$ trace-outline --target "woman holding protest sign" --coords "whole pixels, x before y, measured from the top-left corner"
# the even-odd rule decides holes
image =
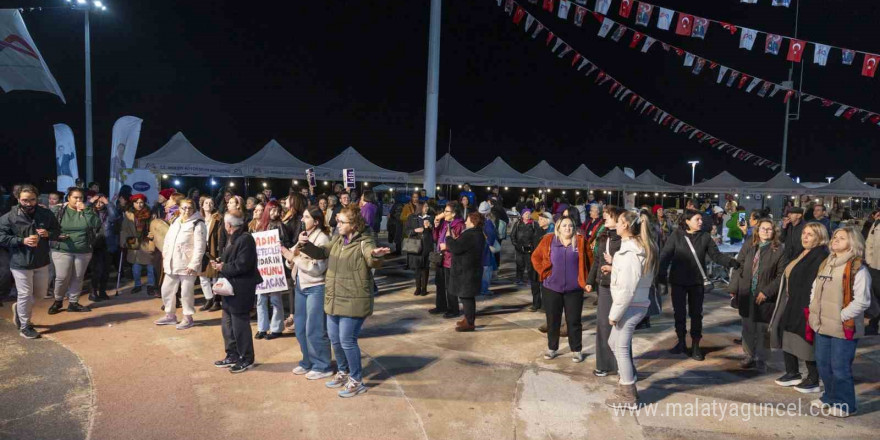
[[[283,291],[268,293],[257,293],[257,326],[258,330],[255,336],[256,339],[265,339],[270,340],[279,337],[283,331],[283,302],[282,297]],[[256,229],[255,233],[277,230],[279,235],[279,241],[282,249],[290,243],[289,231],[282,220],[282,208],[276,201],[269,201],[264,211],[259,224]],[[272,310],[271,316],[267,308],[271,306]]]

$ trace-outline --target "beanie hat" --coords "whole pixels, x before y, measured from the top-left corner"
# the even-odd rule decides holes
[[[659,210],[662,209],[663,209],[661,205],[657,204],[655,204],[652,208],[652,212],[655,216]]]
[[[491,207],[489,203],[485,201],[481,202],[478,208],[478,212],[483,215],[487,214],[491,211]]]
[[[168,199],[176,192],[173,188],[167,188],[160,191],[159,190],[159,195],[163,197],[163,198],[167,200]]]

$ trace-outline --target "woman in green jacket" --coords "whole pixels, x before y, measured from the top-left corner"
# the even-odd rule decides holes
[[[324,310],[327,316],[327,330],[338,365],[338,371],[335,377],[325,384],[329,388],[345,387],[337,394],[344,398],[355,396],[366,391],[362,378],[361,353],[358,344],[358,337],[365,318],[373,313],[373,280],[371,269],[380,267],[383,256],[389,253],[391,249],[376,247],[375,238],[355,205],[341,209],[337,216],[338,233],[327,245],[317,246],[309,241],[308,233],[299,234],[297,245],[302,253],[316,260],[328,259],[325,281]]]
[[[49,309],[48,314],[58,314],[63,306],[64,297],[67,296],[69,301],[67,311],[72,312],[87,312],[92,310],[87,306],[83,306],[78,303],[84,276],[92,256],[92,248],[97,236],[101,233],[102,225],[100,219],[91,208],[86,208],[84,191],[79,188],[73,188],[68,192],[66,204],[57,206],[53,211],[61,227],[61,234],[52,246],[52,258],[56,271],[54,294],[55,301]]]

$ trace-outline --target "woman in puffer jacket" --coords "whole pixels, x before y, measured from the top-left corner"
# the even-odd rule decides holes
[[[180,287],[184,318],[177,326],[177,330],[184,330],[193,326],[194,302],[194,282],[201,269],[202,258],[205,252],[207,231],[204,219],[197,210],[193,201],[188,199],[183,199],[178,204],[180,213],[170,226],[164,240],[163,249],[163,268],[165,276],[161,289],[164,306],[165,316],[154,322],[157,325],[170,325],[177,324],[176,311],[176,292]]]
[[[627,211],[618,217],[616,226],[617,232],[621,239],[621,248],[614,256],[612,264],[610,289],[612,298],[612,305],[608,314],[608,319],[612,327],[608,342],[617,359],[619,378],[618,386],[615,396],[606,400],[606,405],[616,408],[634,409],[638,401],[638,394],[636,388],[636,373],[631,353],[632,337],[636,326],[647,313],[650,303],[649,294],[658,266],[656,240],[652,237],[648,215]]]

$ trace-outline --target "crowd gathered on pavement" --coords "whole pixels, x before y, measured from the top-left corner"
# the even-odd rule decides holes
[[[852,366],[859,340],[877,334],[880,308],[880,209],[860,216],[835,202],[831,207],[807,199],[788,202],[780,213],[766,208],[748,211],[734,200],[685,200],[682,209],[656,204],[626,209],[589,196],[572,200],[542,192],[506,203],[498,186],[480,196],[464,183],[455,197],[428,198],[423,189],[395,198],[369,190],[348,190],[338,183],[329,194],[317,194],[314,188],[293,187],[280,198],[267,189],[250,197],[237,195],[232,187],[205,194],[195,187],[184,194],[168,187],[153,201],[125,186],[110,198],[94,183],[43,195],[31,184],[18,184],[4,201],[0,227],[0,298],[12,297],[14,322],[22,338],[40,339],[32,318],[35,299],[52,299],[48,314],[90,312],[93,304],[113,301],[119,295],[142,294],[162,300],[155,324],[185,331],[197,325],[196,313],[219,313],[225,356],[213,365],[239,374],[256,366],[254,339],[270,341],[294,331],[302,357],[291,373],[309,380],[323,380],[342,397],[354,397],[366,391],[358,338],[379,291],[375,273],[387,256],[405,255],[404,264],[413,274],[415,296],[428,296],[432,272],[435,301],[427,312],[456,322],[450,329],[461,333],[479,331],[477,297],[494,295],[491,286],[498,282],[504,241],[514,250],[512,283],[530,290],[529,312],[545,314],[539,330],[546,334],[547,348],[541,355],[548,362],[560,357],[560,338],[567,338],[571,362],[584,363],[583,309],[596,308],[594,376],[618,376],[616,392],[605,403],[614,408],[635,408],[639,403],[637,366],[632,354],[632,336],[662,312],[664,297],[671,297],[676,339],[668,354],[703,361],[707,355],[702,348],[704,300],[713,289],[726,290],[742,322],[740,368],[765,373],[772,349],[782,349],[785,371],[774,383],[816,397],[811,404],[841,418],[858,412]],[[256,294],[262,281],[253,233],[278,230],[289,290]],[[123,274],[133,281],[130,288],[119,289]],[[380,246],[379,231],[385,229],[387,247]]]

